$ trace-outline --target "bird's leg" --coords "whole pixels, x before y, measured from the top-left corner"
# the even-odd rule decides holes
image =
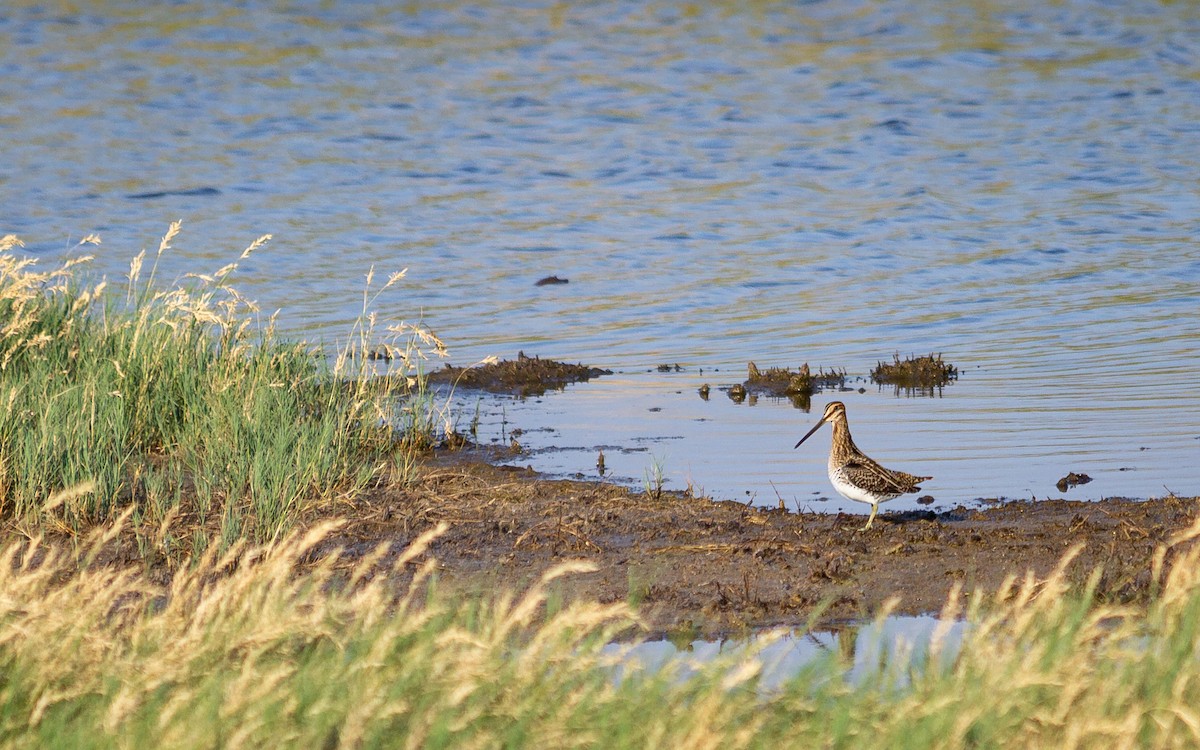
[[[872,504],[872,509],[867,522],[859,531],[865,531],[870,529],[873,521],[878,511],[878,504]]]

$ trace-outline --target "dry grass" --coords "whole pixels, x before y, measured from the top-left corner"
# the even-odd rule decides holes
[[[1015,578],[1000,593],[952,597],[927,653],[898,648],[855,682],[846,681],[847,657],[835,649],[778,687],[764,688],[762,649],[781,634],[762,636],[750,647],[699,665],[678,660],[664,670],[646,670],[605,644],[637,630],[637,615],[624,604],[577,603],[561,608],[547,595],[556,579],[592,569],[586,562],[564,562],[523,593],[499,592],[484,602],[438,596],[429,548],[440,529],[426,534],[382,571],[383,547],[348,574],[334,571],[333,554],[313,563],[312,551],[335,526],[328,524],[263,547],[237,546],[221,557],[211,552],[161,586],[149,585],[138,573],[93,566],[75,573],[75,555],[33,541],[0,549],[0,744],[56,747],[722,747],[1187,747],[1200,745],[1200,579],[1199,524],[1162,547],[1154,573],[1161,593],[1147,609],[1099,604],[1066,581],[1067,561],[1046,579]],[[968,622],[957,650],[944,645],[950,622],[961,616]],[[104,545],[96,538],[81,548],[86,552]]]
[[[591,668],[610,663],[599,647],[635,621],[624,605],[572,607],[545,616],[545,589],[556,578],[588,568],[584,563],[564,563],[523,595],[502,595],[483,606],[426,600],[427,582],[435,567],[425,552],[436,531],[419,538],[382,576],[374,564],[383,553],[370,556],[348,577],[333,572],[332,557],[313,566],[302,563],[333,525],[328,524],[261,549],[238,545],[220,558],[211,551],[163,587],[150,586],[134,572],[92,567],[73,574],[74,555],[34,543],[10,546],[0,554],[0,651],[5,675],[0,693],[0,739],[42,746],[99,747],[324,746],[401,745],[417,747],[451,744],[446,740],[513,734],[513,722],[528,717],[528,739],[544,747],[558,744],[566,727],[534,722],[548,713],[570,713],[570,704],[592,693],[612,696],[614,686]]]

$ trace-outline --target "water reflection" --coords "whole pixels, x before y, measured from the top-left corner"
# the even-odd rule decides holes
[[[679,679],[685,679],[704,666],[720,660],[731,661],[749,657],[757,659],[762,666],[759,690],[770,692],[805,670],[830,665],[831,672],[854,684],[885,676],[898,687],[908,683],[910,667],[925,666],[932,648],[937,657],[934,664],[944,668],[950,665],[958,652],[966,626],[963,622],[942,623],[933,616],[890,616],[870,623],[844,623],[828,630],[789,634],[773,633],[760,642],[756,636],[715,641],[697,640],[682,642],[666,639],[643,642],[633,646],[612,643],[606,649],[608,653],[621,655],[623,663],[618,676],[634,673],[653,673],[669,667]]]

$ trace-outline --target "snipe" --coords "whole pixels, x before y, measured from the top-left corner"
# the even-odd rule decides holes
[[[928,476],[916,476],[903,472],[886,469],[860,451],[851,438],[844,403],[835,401],[828,404],[820,420],[794,447],[798,448],[827,421],[833,425],[832,443],[828,463],[828,476],[836,491],[847,499],[868,503],[872,506],[866,525],[860,530],[869,530],[878,511],[879,504],[893,499],[903,494],[919,491],[918,483],[933,478]]]

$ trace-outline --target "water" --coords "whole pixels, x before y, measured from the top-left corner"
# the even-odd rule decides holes
[[[896,688],[907,684],[911,667],[927,663],[932,645],[938,656],[929,666],[947,668],[958,654],[967,626],[963,621],[944,623],[932,616],[893,616],[871,622],[850,624],[838,630],[813,631],[801,634],[774,634],[765,642],[759,642],[760,635],[749,638],[718,641],[699,640],[681,643],[664,640],[647,641],[633,645],[611,644],[605,648],[610,653],[621,655],[626,668],[651,674],[668,666],[679,670],[678,677],[684,680],[706,665],[723,659],[725,663],[740,662],[750,653],[761,666],[759,689],[765,692],[773,691],[805,669],[814,667],[837,654],[846,666],[842,677],[851,684],[861,684],[870,679],[889,677]]]
[[[0,233],[16,233],[46,262],[72,254],[79,237],[100,233],[96,271],[118,280],[136,250],[154,247],[171,219],[186,222],[159,277],[215,271],[263,232],[276,237],[239,268],[236,284],[299,336],[331,343],[359,313],[366,270],[410,268],[408,280],[376,306],[383,315],[423,320],[442,335],[458,365],[519,351],[611,368],[620,374],[530,402],[483,402],[480,436],[497,441],[522,426],[523,462],[558,474],[591,473],[600,447],[615,474],[637,484],[661,468],[669,487],[693,485],[717,496],[832,510],[859,506],[829,497],[822,443],[790,448],[831,397],[845,400],[858,445],[890,466],[937,477],[925,487],[943,505],[987,496],[1046,497],[1066,471],[1084,471],[1097,480],[1067,497],[1200,493],[1200,247],[1195,240],[1200,212],[1200,8],[1188,3],[914,3],[903,6],[852,1],[747,8],[607,2],[593,5],[424,3],[395,9],[356,4],[289,3],[252,11],[185,2],[146,10],[131,2],[78,13],[20,1],[0,9]],[[775,400],[737,407],[718,392],[703,402],[694,389],[742,380],[745,364],[844,367],[855,377],[893,354],[941,352],[963,375],[937,398],[908,398],[864,384],[866,393],[820,394],[807,414]],[[567,286],[533,286],[550,273],[571,279]],[[682,364],[684,373],[646,372],[665,362]]]

